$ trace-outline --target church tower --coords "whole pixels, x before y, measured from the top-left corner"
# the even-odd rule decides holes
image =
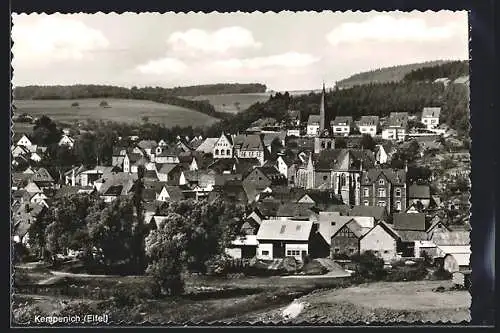
[[[320,133],[324,133],[323,132],[325,129],[326,116],[325,111],[325,85],[323,82],[323,87],[320,104]]]

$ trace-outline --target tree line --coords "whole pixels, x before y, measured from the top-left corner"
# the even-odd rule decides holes
[[[225,248],[238,234],[247,207],[217,200],[213,202],[189,200],[167,203],[157,209],[156,214],[166,217],[161,224],[157,224],[153,221],[144,221],[140,190],[141,176],[134,186],[134,193],[127,197],[119,198],[110,203],[106,203],[96,195],[88,195],[76,194],[56,199],[29,227],[29,244],[35,255],[48,261],[57,263],[56,254],[66,253],[70,250],[80,251],[82,261],[88,270],[98,270],[110,274],[147,274],[152,276],[158,288],[158,292],[164,294],[180,294],[183,288],[182,273],[186,271],[206,273],[206,263],[211,259],[224,253]]]
[[[427,62],[394,66],[376,69],[355,74],[346,79],[337,82],[336,86],[340,88],[350,88],[357,85],[362,85],[374,83],[399,82],[404,79],[405,75],[414,70],[438,65],[445,63],[447,62],[443,60],[439,60],[435,61],[431,61]]]
[[[411,114],[419,114],[424,107],[442,107],[441,120],[463,134],[468,134],[469,126],[468,87],[464,85],[453,84],[446,86],[441,83],[432,83],[408,81],[356,86],[348,89],[337,89],[326,93],[325,103],[327,122],[331,121],[337,116],[351,116],[356,120],[365,115],[372,115],[386,118],[392,112],[407,112]],[[224,130],[234,132],[242,131],[258,120],[264,118],[273,118],[279,122],[288,119],[288,110],[296,110],[300,111],[302,122],[307,122],[310,114],[319,114],[321,94],[312,92],[306,95],[291,96],[287,93],[283,94],[279,93],[271,96],[267,102],[253,104],[246,110],[212,125],[206,129],[206,133],[211,136],[216,136]]]
[[[469,75],[469,63],[466,59],[465,61],[455,61],[437,65],[433,66],[416,69],[405,75],[403,81],[433,81],[439,78],[447,78],[453,81],[454,80],[460,77]]]

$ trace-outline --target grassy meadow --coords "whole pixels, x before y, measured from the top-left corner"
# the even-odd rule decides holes
[[[179,126],[196,126],[209,125],[217,121],[217,119],[196,111],[177,106],[142,100],[116,99],[83,99],[79,100],[18,100],[14,101],[18,114],[27,113],[34,117],[38,117],[45,115],[56,121],[67,122],[79,121],[88,119],[131,123],[142,122],[142,117],[147,116],[150,122],[163,124],[168,127]],[[104,100],[108,101],[110,108],[104,108],[99,106],[100,102]],[[14,126],[14,130],[26,130],[26,123],[21,126]],[[79,107],[74,107],[70,106],[75,102],[79,102]]]
[[[253,104],[257,102],[264,102],[268,100],[271,94],[267,92],[265,93],[253,93],[231,94],[206,95],[194,96],[183,96],[182,98],[190,100],[205,100],[212,104],[218,112],[237,113],[241,111],[245,110]]]

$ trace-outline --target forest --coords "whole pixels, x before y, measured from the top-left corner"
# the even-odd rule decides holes
[[[397,82],[356,86],[349,89],[337,89],[326,94],[326,105],[327,121],[333,120],[335,116],[352,116],[356,120],[363,115],[373,115],[386,118],[391,112],[407,112],[411,114],[417,114],[425,107],[442,107],[441,120],[463,134],[468,134],[469,128],[468,86],[457,84],[445,85],[441,83],[433,83],[406,81],[397,83]],[[307,95],[295,96],[279,93],[272,96],[266,103],[256,103],[246,110],[230,118],[212,125],[206,131],[207,136],[215,136],[223,130],[234,132],[242,131],[259,119],[266,118],[274,118],[279,122],[287,119],[287,110],[300,110],[302,122],[306,122],[310,114],[319,114],[319,106],[321,97],[320,93],[311,93]]]
[[[428,62],[394,66],[367,71],[353,75],[336,83],[336,86],[341,89],[348,88],[358,85],[377,83],[398,82],[402,81],[407,74],[417,69],[435,66],[446,63],[444,60],[437,60]]]
[[[447,78],[452,81],[462,76],[469,76],[469,61],[455,61],[435,66],[421,68],[414,70],[407,74],[405,76],[403,80],[406,81],[433,81],[439,78]]]
[[[144,88],[133,87],[130,89],[123,87],[104,85],[96,85],[46,86],[26,86],[14,88],[14,98],[23,100],[28,99],[72,99],[95,98],[100,98],[149,99],[153,98],[157,99],[161,96],[192,96],[222,94],[251,93],[258,93],[265,92],[267,88],[266,85],[258,83],[242,84],[233,83],[229,84],[221,83],[223,84],[216,84],[192,86],[168,88],[156,87],[142,87]]]

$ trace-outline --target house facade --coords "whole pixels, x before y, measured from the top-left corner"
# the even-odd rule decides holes
[[[361,226],[353,219],[351,220],[335,232],[331,237],[331,252],[330,254],[331,258],[335,258],[339,256],[351,256],[359,253],[360,249],[360,240],[363,235]],[[330,223],[336,223],[335,221]]]
[[[309,115],[308,121],[307,123],[306,134],[309,136],[316,136],[319,134],[320,126],[320,115]]]
[[[243,142],[239,146],[235,155],[239,158],[254,158],[258,159],[261,165],[263,165],[265,161],[265,149],[263,141],[260,135],[251,134],[244,137]]]
[[[424,107],[422,113],[421,122],[425,125],[428,130],[432,130],[438,127],[439,125],[439,121],[441,109],[440,107]]]
[[[358,127],[361,134],[366,134],[372,136],[372,137],[376,135],[378,130],[379,121],[379,117],[377,116],[362,116],[358,124]]]
[[[382,131],[382,137],[384,140],[403,141],[405,140],[407,133],[408,114],[405,112],[392,112],[389,117]]]
[[[271,260],[278,258],[292,257],[301,261],[306,256],[310,255],[310,249],[313,223],[309,221],[269,220],[263,220],[260,226],[256,236],[258,243],[257,251],[256,255],[258,259]]]
[[[348,136],[351,132],[353,125],[353,121],[352,117],[348,116],[338,116],[331,122],[331,126],[333,133],[333,135],[338,136]]]
[[[231,137],[223,133],[221,135],[214,145],[213,150],[213,156],[215,159],[228,158],[232,158],[233,156],[233,141]]]
[[[388,213],[390,214],[401,211],[405,211],[407,206],[407,195],[406,174],[405,170],[381,169],[371,169],[363,172],[361,179],[360,194],[361,204],[367,206],[377,206],[386,207]]]
[[[362,253],[366,251],[373,251],[378,256],[383,259],[385,263],[389,263],[394,260],[398,259],[397,249],[399,240],[399,236],[389,225],[384,222],[379,222],[360,239],[360,252]]]

